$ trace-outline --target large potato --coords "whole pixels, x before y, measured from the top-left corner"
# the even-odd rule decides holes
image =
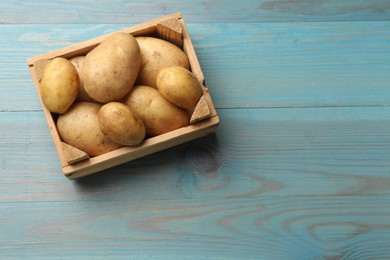
[[[145,127],[141,119],[127,106],[121,103],[117,102],[111,102],[102,106],[99,112],[98,118],[101,131],[113,141],[120,144],[125,145],[132,146],[137,145],[142,142],[145,137]]]
[[[137,42],[133,36],[127,33],[121,32],[117,33],[114,33],[86,55],[82,70],[82,77],[85,89],[90,97],[99,102],[105,103],[116,100],[119,100],[129,93],[137,77],[141,63],[140,50]]]
[[[100,129],[98,119],[98,115],[101,105],[95,103],[85,102],[79,102],[81,103],[76,103],[64,114],[60,115],[57,121],[57,128],[61,137],[64,142],[77,148],[85,152],[91,156],[97,156],[117,149],[123,146],[113,142],[104,135]]]
[[[79,85],[79,77],[77,71],[70,61],[64,58],[58,57],[60,58],[55,58],[48,63],[44,69],[41,80],[40,89],[41,98],[44,105],[50,112],[57,113],[61,114],[66,112],[73,103],[77,96]]]
[[[187,55],[179,48],[175,45],[167,41],[156,38],[150,37],[135,37],[138,43],[141,51],[141,60],[142,64],[136,83],[138,85],[144,85],[153,87],[157,89],[156,82],[156,77],[159,70],[165,67],[174,66],[180,66],[189,69],[189,63]]]
[[[157,87],[160,92],[167,100],[180,107],[186,109],[190,109],[194,107],[198,102],[202,95],[202,91],[200,83],[196,77],[188,70],[179,66],[174,66],[172,67],[168,67],[161,69],[157,75],[156,83]]]
[[[79,74],[80,82],[78,90],[78,94],[76,100],[81,101],[93,102],[94,101],[87,93],[84,87],[83,81],[81,76],[81,72],[85,58],[85,56],[77,56],[70,59],[69,60],[74,66]]]
[[[125,104],[129,106],[140,117],[144,123],[148,134],[154,136],[166,133],[171,131],[189,125],[189,117],[187,111],[179,108],[168,101],[160,94],[158,90],[147,86],[135,86],[129,94],[124,100]]]

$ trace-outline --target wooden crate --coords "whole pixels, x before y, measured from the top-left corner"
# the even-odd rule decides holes
[[[105,35],[77,44],[34,57],[28,59],[28,63],[31,75],[35,85],[53,139],[62,165],[62,170],[65,176],[70,179],[80,178],[123,163],[169,148],[214,132],[219,123],[219,118],[216,112],[206,86],[203,74],[183,18],[180,13],[176,13],[128,28],[120,31],[132,34],[134,36],[152,36],[164,39],[173,43],[182,48],[187,55],[191,66],[191,70],[202,84],[203,95],[195,109],[189,112],[191,115],[190,125],[164,134],[146,139],[141,145],[134,147],[126,147],[91,158],[83,152],[73,147],[62,142],[58,133],[56,126],[56,116],[48,111],[43,104],[40,94],[40,81],[44,67],[50,59],[57,57],[63,57],[68,59],[73,57],[86,54],[111,34]]]

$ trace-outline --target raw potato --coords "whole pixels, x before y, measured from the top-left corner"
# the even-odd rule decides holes
[[[160,94],[158,90],[147,86],[136,86],[125,99],[125,104],[129,106],[140,117],[144,123],[148,134],[154,136],[166,133],[185,126],[189,125],[189,117],[187,111],[179,108],[168,101]]]
[[[179,66],[183,67],[187,69],[190,67],[187,55],[179,48],[175,45],[167,41],[156,38],[150,37],[135,37],[138,43],[141,51],[141,59],[142,63],[141,67],[136,83],[138,85],[144,85],[153,87],[157,89],[156,82],[156,77],[159,70],[165,67],[175,66]]]
[[[79,75],[80,82],[78,90],[78,94],[76,100],[81,101],[93,102],[94,100],[90,97],[89,96],[85,90],[83,82],[81,75],[81,72],[85,58],[85,56],[77,56],[70,59],[69,60],[74,66],[76,69]]]
[[[172,67],[168,67],[161,69],[157,75],[156,84],[158,89],[164,98],[171,102],[177,106],[186,109],[190,109],[194,107],[198,102],[202,95],[202,91],[201,86],[197,78],[188,70],[184,68],[177,66]]]
[[[124,145],[132,146],[137,145],[142,142],[145,137],[145,127],[141,119],[127,106],[121,103],[117,102],[111,102],[102,106],[99,112],[99,116],[98,117],[100,128],[104,134],[110,138],[114,142]]]
[[[64,142],[85,152],[92,157],[92,156],[96,156],[118,149],[122,146],[111,141],[104,135],[100,129],[98,119],[98,115],[101,105],[95,103],[85,102],[79,102],[81,103],[76,103],[69,109],[67,113],[60,115],[57,121],[57,128],[61,137]]]
[[[137,77],[141,63],[140,50],[137,42],[133,36],[127,33],[121,32],[117,33],[114,33],[86,55],[82,70],[82,77],[85,89],[89,96],[98,102],[105,103],[112,101],[119,100],[129,93]]]
[[[41,80],[40,91],[42,101],[45,107],[51,112],[61,114],[66,112],[76,99],[78,91],[79,85],[79,77],[77,71],[70,61],[64,58],[58,57],[60,58],[55,58],[48,63],[44,69]]]

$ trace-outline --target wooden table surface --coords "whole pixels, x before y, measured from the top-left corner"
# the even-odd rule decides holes
[[[161,1],[90,1],[21,1],[3,0],[0,6],[0,259],[56,259],[60,257],[72,259],[390,259],[390,0],[295,0],[225,1],[221,0]],[[181,12],[187,24],[221,122],[216,134],[119,166],[77,181],[70,181],[65,178],[27,67],[27,58],[175,12]]]

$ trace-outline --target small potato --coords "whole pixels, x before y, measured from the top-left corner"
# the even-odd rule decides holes
[[[100,128],[98,120],[98,115],[101,105],[95,103],[85,102],[79,102],[81,103],[76,103],[64,114],[60,115],[57,121],[57,128],[61,137],[64,142],[85,152],[92,157],[92,156],[96,156],[115,150],[123,146],[113,142],[103,134]]]
[[[189,116],[186,110],[184,110],[174,105],[168,101],[160,94],[158,90],[147,86],[135,86],[126,98],[125,97],[124,103],[130,107],[141,118],[145,125],[147,134],[154,136],[166,133],[188,125],[189,123]]]
[[[102,106],[99,112],[98,118],[99,122],[100,128],[105,135],[110,139],[115,142],[123,145],[132,146],[137,145],[142,142],[145,137],[145,127],[141,119],[127,106],[121,103],[117,102],[111,102]]]
[[[179,66],[175,66],[173,67],[168,67],[161,69],[157,75],[156,84],[158,89],[164,98],[171,102],[177,106],[186,109],[190,109],[194,107],[198,102],[202,95],[202,91],[201,86],[197,78],[188,70]]]
[[[86,55],[82,70],[82,77],[85,89],[89,96],[95,100],[102,103],[107,103],[113,101],[119,100],[129,93],[137,77],[140,68],[141,62],[140,50],[137,42],[134,37],[130,34],[122,32],[118,32],[111,35]]]
[[[58,57],[60,58],[55,58],[48,63],[44,69],[41,80],[40,88],[40,92],[43,104],[51,112],[61,114],[65,113],[73,103],[77,96],[79,85],[79,77],[77,71],[70,61],[64,58]]]
[[[74,66],[79,74],[80,82],[78,90],[78,95],[76,99],[78,101],[94,102],[94,101],[87,93],[84,87],[83,81],[81,76],[81,72],[85,58],[85,56],[77,56],[70,59],[69,60]]]
[[[179,48],[175,45],[167,41],[156,38],[150,37],[135,37],[139,45],[141,53],[141,68],[136,81],[136,85],[144,85],[152,87],[157,88],[156,83],[156,77],[159,70],[165,67],[174,66],[180,66],[189,69],[189,61],[187,55]]]

